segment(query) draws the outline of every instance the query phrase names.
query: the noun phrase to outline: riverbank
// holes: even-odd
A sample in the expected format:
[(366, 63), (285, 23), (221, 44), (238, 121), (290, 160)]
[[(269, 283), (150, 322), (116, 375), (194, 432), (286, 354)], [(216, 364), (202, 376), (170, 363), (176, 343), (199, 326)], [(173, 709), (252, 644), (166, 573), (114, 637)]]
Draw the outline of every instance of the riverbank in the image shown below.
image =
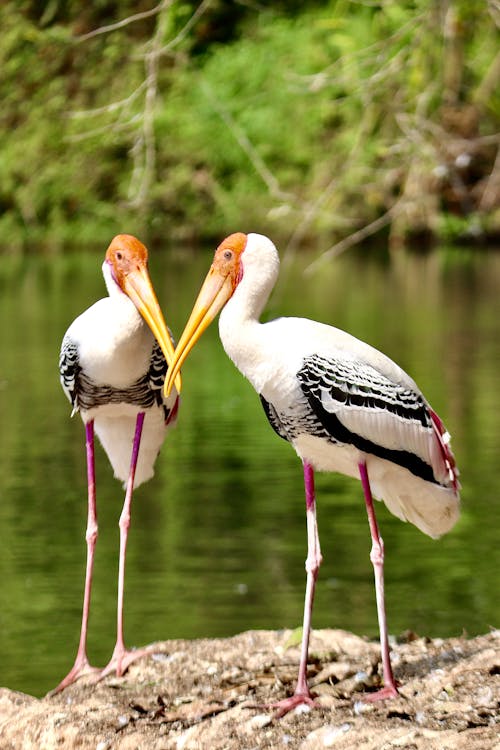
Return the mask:
[(393, 646), (395, 675), (402, 685), (399, 699), (371, 704), (359, 700), (364, 683), (374, 687), (378, 678), (379, 645), (340, 630), (317, 630), (313, 634), (309, 664), (309, 682), (317, 697), (317, 709), (303, 713), (293, 712), (278, 720), (263, 706), (281, 698), (293, 690), (298, 661), (298, 648), (292, 631), (251, 631), (226, 639), (179, 640), (156, 643), (151, 655), (138, 660), (121, 679), (111, 676), (96, 685), (84, 678), (58, 696), (36, 698), (4, 688), (0, 690), (0, 747), (4, 750), (49, 750), (53, 748), (80, 748), (84, 750), (243, 750), (253, 748), (291, 748), (305, 750), (333, 747), (339, 750), (407, 748), (414, 750), (500, 750), (498, 734), (500, 687), (500, 631), (473, 638), (427, 639), (410, 634)]

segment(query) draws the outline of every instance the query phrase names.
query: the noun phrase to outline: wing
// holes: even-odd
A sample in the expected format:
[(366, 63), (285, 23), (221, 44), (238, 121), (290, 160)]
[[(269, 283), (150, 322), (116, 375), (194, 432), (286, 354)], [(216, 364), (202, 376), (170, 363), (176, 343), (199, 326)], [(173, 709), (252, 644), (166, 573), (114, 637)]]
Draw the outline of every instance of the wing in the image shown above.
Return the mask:
[(334, 439), (342, 443), (350, 443), (363, 452), (372, 454), (403, 466), (424, 479), (449, 486), (450, 482), (449, 466), (443, 458), (442, 444), (437, 438), (431, 410), (421, 393), (405, 384), (394, 382), (363, 361), (342, 357), (324, 357), (313, 355), (305, 359), (297, 375), (303, 392), (316, 416)]
[(148, 374), (148, 378), (149, 386), (154, 395), (155, 401), (158, 405), (163, 405), (162, 390), (168, 367), (162, 351), (156, 339), (153, 346)]
[(269, 402), (260, 394), (259, 395), (264, 411), (271, 426), (278, 436), (284, 439), (284, 440), (288, 440), (288, 434), (282, 423), (276, 410), (273, 405)]
[(78, 388), (78, 381), (80, 370), (77, 346), (74, 341), (65, 335), (62, 342), (59, 361), (59, 365), (60, 379), (63, 389), (73, 408), (72, 415), (79, 410), (78, 398), (77, 394)]
[(149, 368), (147, 376), (149, 387), (155, 402), (158, 406), (163, 407), (165, 415), (165, 422), (169, 421), (170, 409), (171, 409), (170, 398), (167, 402), (163, 396), (163, 386), (168, 368), (168, 366), (160, 346), (155, 339), (153, 346)]
[(152, 351), (150, 365), (148, 372), (148, 378), (149, 386), (156, 404), (164, 408), (165, 422), (172, 425), (176, 420), (179, 403), (179, 398), (175, 387), (168, 399), (164, 399), (163, 387), (168, 367), (167, 363), (160, 346), (155, 339)]

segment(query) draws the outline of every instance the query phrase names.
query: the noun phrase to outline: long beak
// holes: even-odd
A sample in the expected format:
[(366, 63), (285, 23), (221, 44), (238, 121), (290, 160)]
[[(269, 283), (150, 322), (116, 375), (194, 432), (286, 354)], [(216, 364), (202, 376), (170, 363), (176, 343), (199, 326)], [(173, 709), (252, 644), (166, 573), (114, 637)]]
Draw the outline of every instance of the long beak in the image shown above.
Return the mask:
[(230, 276), (223, 276), (212, 267), (209, 272), (203, 284), (190, 316), (175, 350), (174, 358), (164, 383), (164, 392), (167, 397), (170, 393), (174, 380), (188, 355), (195, 344), (225, 304), (233, 294), (233, 286)]
[[(135, 305), (151, 329), (162, 350), (168, 365), (168, 373), (170, 373), (174, 356), (174, 347), (148, 273), (146, 267), (142, 267), (129, 273), (124, 280), (124, 290)], [(181, 387), (181, 377), (177, 369), (175, 379), (176, 390), (180, 393)]]

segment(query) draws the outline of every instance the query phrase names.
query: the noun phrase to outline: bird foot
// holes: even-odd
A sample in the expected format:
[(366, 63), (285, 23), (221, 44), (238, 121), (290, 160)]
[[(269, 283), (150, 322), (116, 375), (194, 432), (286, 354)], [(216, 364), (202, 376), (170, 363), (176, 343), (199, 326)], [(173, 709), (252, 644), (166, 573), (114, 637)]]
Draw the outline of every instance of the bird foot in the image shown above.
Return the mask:
[(300, 706), (306, 706), (310, 709), (316, 708), (317, 704), (312, 697), (308, 690), (308, 692), (295, 692), (292, 696), (270, 704), (266, 704), (263, 708), (276, 710), (274, 714), (274, 718), (280, 718)]
[(116, 647), (110, 660), (106, 666), (101, 670), (94, 682), (98, 682), (115, 671), (117, 677), (121, 677), (132, 663), (142, 657), (154, 653), (155, 649), (151, 646), (143, 648), (130, 650)]
[(366, 693), (361, 696), (361, 700), (365, 702), (374, 702), (382, 700), (392, 699), (398, 697), (399, 693), (396, 684), (389, 684), (378, 690), (370, 693)]
[(83, 677), (94, 674), (100, 671), (100, 669), (90, 665), (86, 656), (81, 657), (77, 656), (73, 667), (63, 680), (52, 690), (46, 695), (49, 697), (54, 696), (65, 689), (67, 687)]

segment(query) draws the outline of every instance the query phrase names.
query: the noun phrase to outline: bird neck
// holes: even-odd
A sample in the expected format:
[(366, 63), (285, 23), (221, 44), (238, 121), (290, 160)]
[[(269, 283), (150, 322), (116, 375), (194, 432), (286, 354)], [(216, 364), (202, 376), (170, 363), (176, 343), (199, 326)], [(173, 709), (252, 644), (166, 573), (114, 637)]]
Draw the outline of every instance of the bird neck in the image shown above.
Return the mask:
[(114, 311), (107, 314), (112, 314), (113, 324), (122, 339), (135, 338), (140, 330), (149, 328), (132, 300), (122, 290), (114, 278), (109, 263), (105, 261), (102, 266), (102, 270), (109, 297), (107, 311)]
[(133, 306), (132, 302), (122, 290), (114, 278), (110, 264), (105, 260), (102, 266), (102, 271), (109, 297), (113, 299), (124, 299), (129, 301)]
[(243, 375), (248, 378), (259, 393), (262, 386), (263, 375), (257, 363), (265, 361), (264, 349), (265, 345), (264, 325), (260, 322), (259, 318), (271, 292), (275, 279), (274, 275), (260, 281), (256, 283), (251, 274), (244, 273), (243, 277), (231, 298), (221, 312), (219, 319), (219, 330), (221, 341), (226, 352)]

